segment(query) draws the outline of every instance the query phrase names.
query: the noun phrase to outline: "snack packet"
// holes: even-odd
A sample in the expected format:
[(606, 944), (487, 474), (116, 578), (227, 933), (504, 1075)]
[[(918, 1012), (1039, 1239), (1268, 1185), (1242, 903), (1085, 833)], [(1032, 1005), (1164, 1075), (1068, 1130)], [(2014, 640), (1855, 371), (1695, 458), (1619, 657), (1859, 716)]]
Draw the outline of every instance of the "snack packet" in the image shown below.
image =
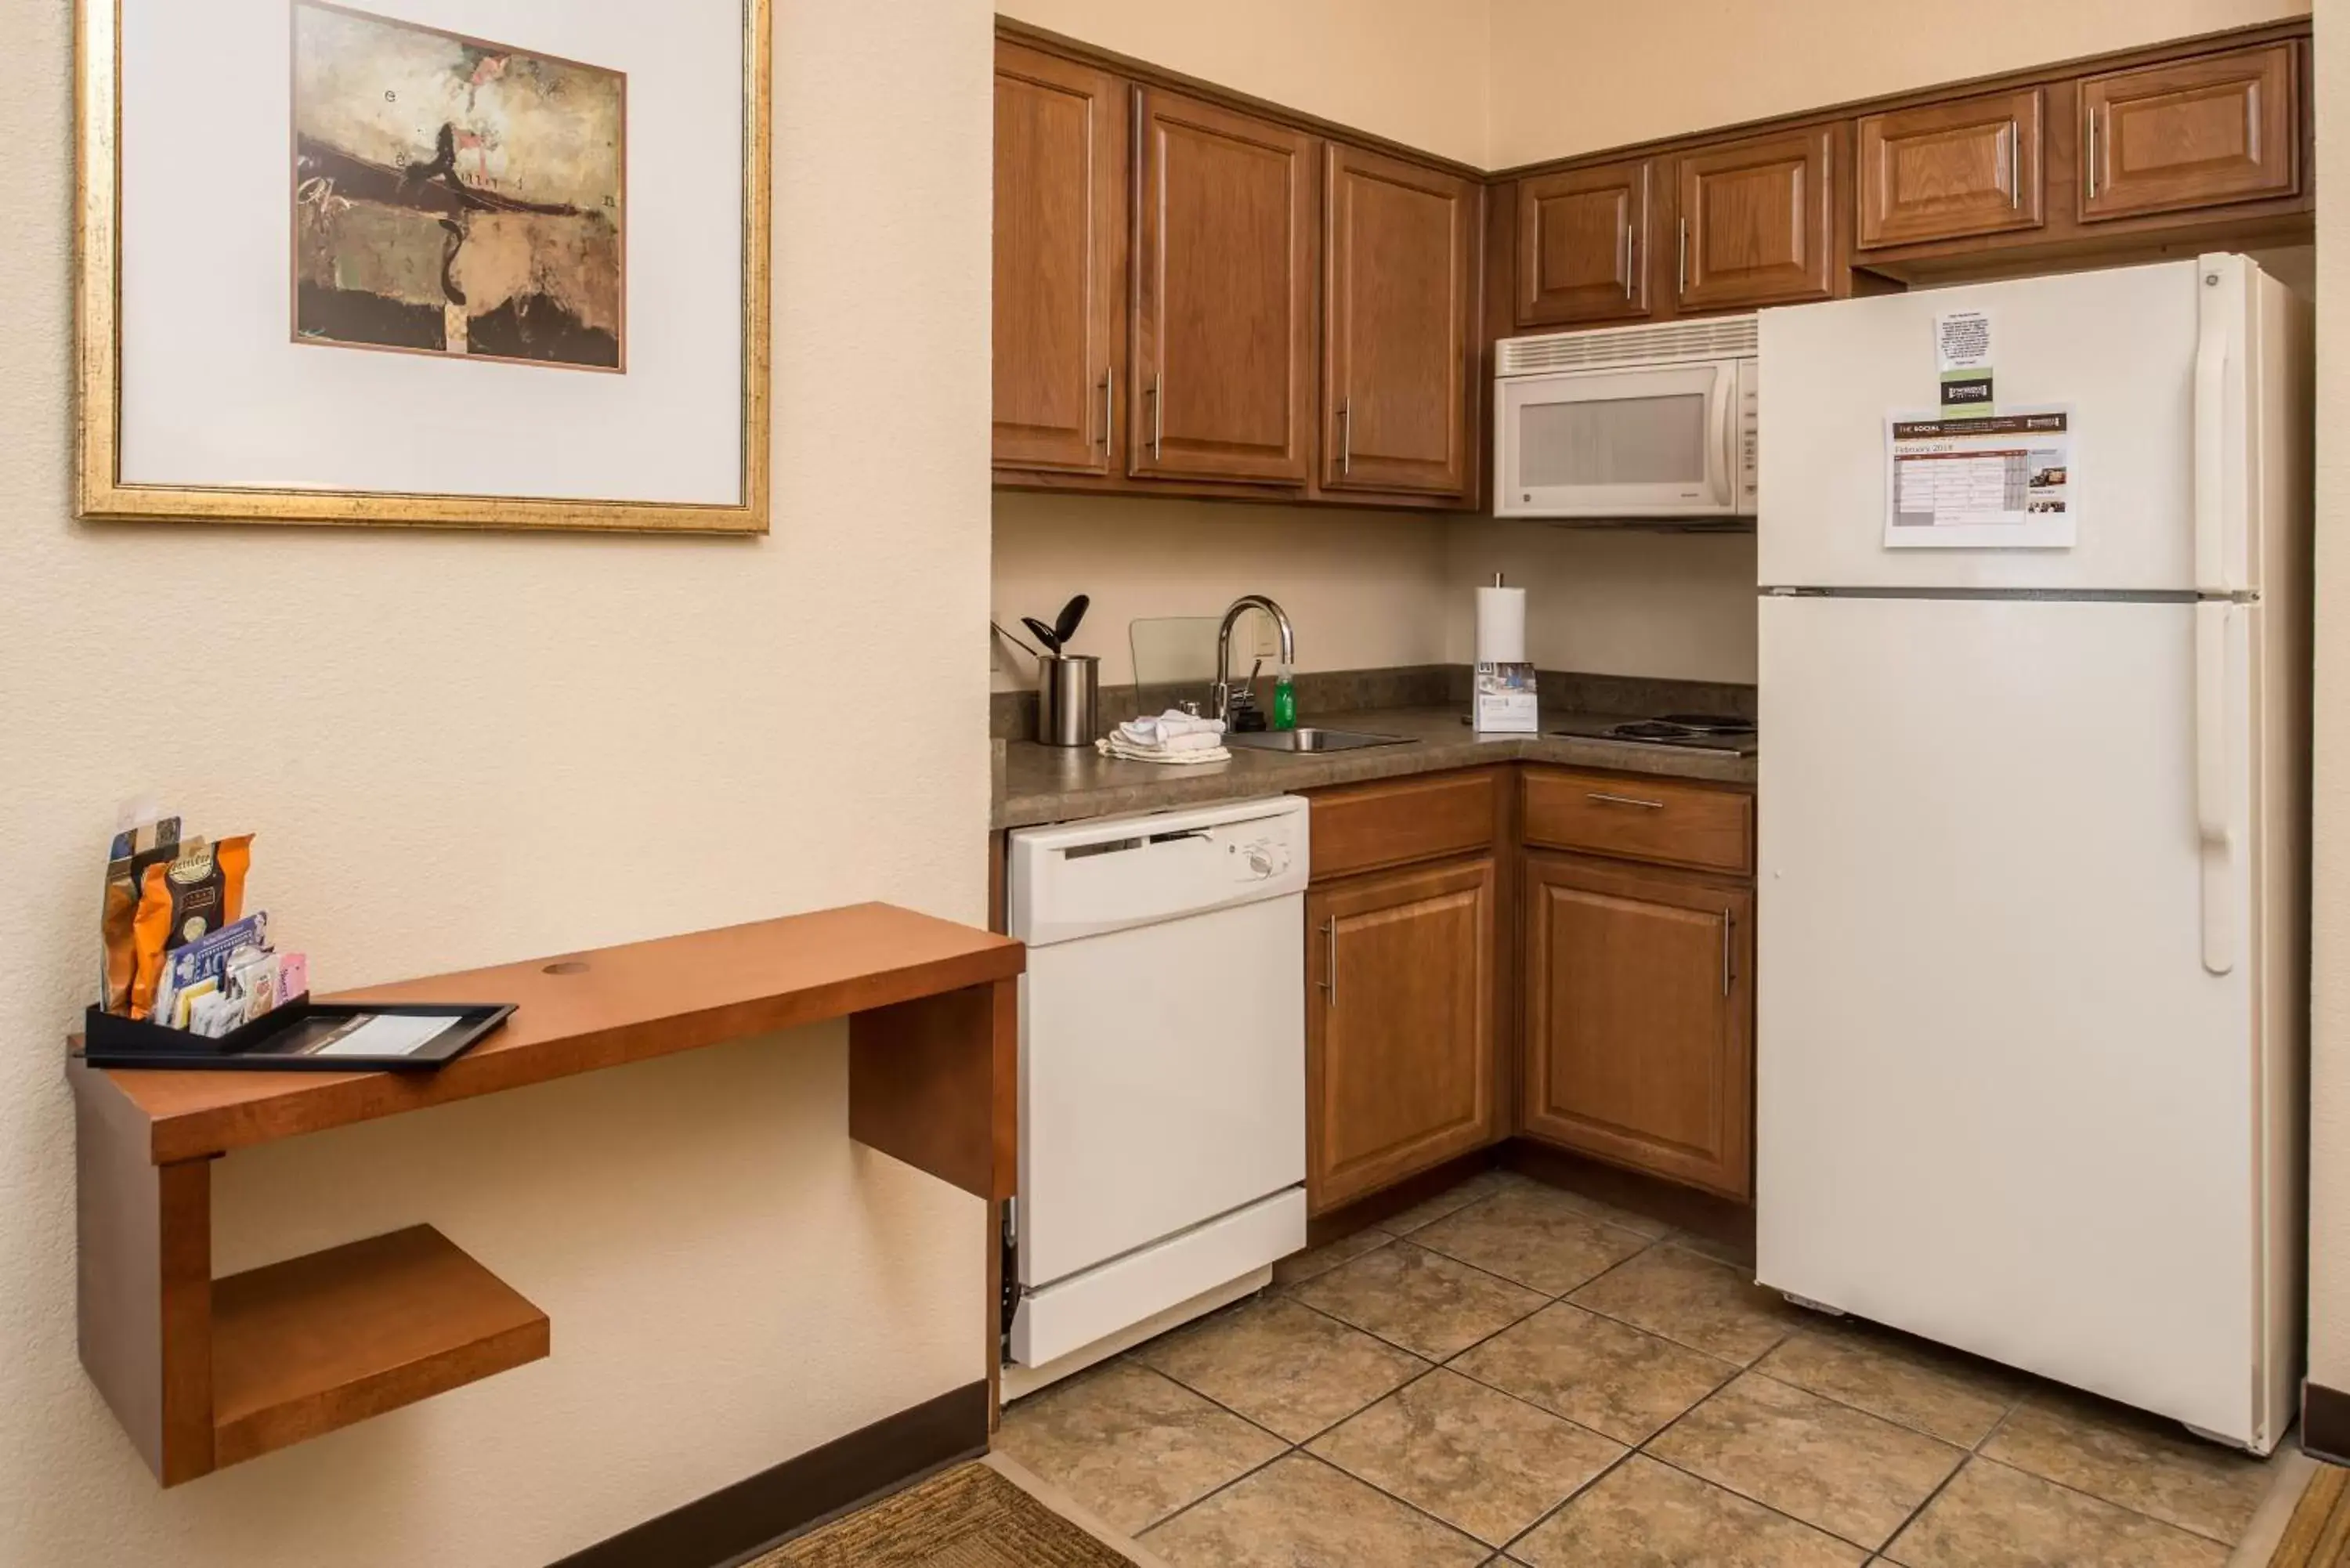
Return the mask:
[(266, 950), (268, 941), (266, 912), (257, 912), (216, 929), (168, 953), (162, 961), (157, 989), (151, 1000), (152, 1013), (158, 1021), (172, 1022), (179, 1015), (178, 998), (184, 990), (202, 979), (223, 980), (244, 950)]
[(271, 1012), (279, 1004), (279, 960), (277, 954), (255, 947), (241, 947), (228, 961), (223, 989), (236, 1004), (236, 1023), (241, 1023), (254, 1021)]
[(133, 929), (144, 873), (150, 866), (174, 858), (179, 851), (180, 818), (155, 816), (152, 806), (125, 812), (126, 825), (117, 832), (111, 845), (102, 894), (100, 1005), (108, 1012), (119, 1013), (128, 1011), (136, 965)]
[(177, 858), (145, 868), (132, 929), (135, 961), (130, 1002), (131, 1016), (146, 1019), (151, 1012), (166, 954), (240, 917), (245, 872), (250, 861), (250, 834), (212, 845), (200, 837), (184, 843)]

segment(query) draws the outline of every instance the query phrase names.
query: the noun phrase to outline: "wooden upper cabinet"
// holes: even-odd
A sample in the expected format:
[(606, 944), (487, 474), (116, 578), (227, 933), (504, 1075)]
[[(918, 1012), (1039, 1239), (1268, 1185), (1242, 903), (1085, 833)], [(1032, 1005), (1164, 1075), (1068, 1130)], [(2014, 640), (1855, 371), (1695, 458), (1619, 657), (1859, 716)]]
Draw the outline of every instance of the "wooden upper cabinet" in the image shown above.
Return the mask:
[(1651, 251), (1651, 192), (1657, 178), (1655, 159), (1641, 159), (1524, 178), (1517, 182), (1517, 245), (1513, 317), (1519, 326), (1570, 325), (1636, 319), (1651, 314), (1648, 281)]
[(1461, 495), (1468, 484), (1471, 463), (1471, 368), (1475, 362), (1475, 259), (1481, 191), (1471, 181), (1342, 144), (1329, 143), (1324, 169), (1323, 420), (1321, 484), (1326, 488)]
[(2083, 155), (2080, 217), (2091, 221), (2293, 194), (2300, 189), (2297, 45), (2287, 41), (2085, 78), (2079, 89)]
[(1493, 1141), (1502, 1134), (1495, 1094), (1494, 956), (1496, 866), (1491, 858), (1364, 875), (1313, 888), (1307, 894), (1308, 1205), (1317, 1215)]
[(2043, 91), (2034, 88), (1860, 117), (1857, 122), (1858, 244), (1864, 248), (1921, 243), (2039, 227), (2043, 223)]
[(1617, 1164), (1744, 1200), (1751, 1191), (1753, 1089), (1751, 892), (1681, 874), (1618, 867), (1536, 853), (1528, 856), (1525, 891), (1525, 1023), (1522, 1116), (1526, 1133)]
[(1100, 70), (1009, 43), (998, 43), (994, 82), (993, 461), (997, 466), (1105, 475), (1116, 472), (1122, 451), (1116, 402), (1124, 391), (1128, 236), (1128, 95), (1121, 82)]
[(1730, 309), (1824, 299), (1835, 294), (1833, 222), (1835, 126), (1762, 135), (1684, 153), (1676, 160), (1677, 227), (1674, 262), (1679, 306), (1685, 310)]
[(1136, 475), (1304, 484), (1310, 473), (1316, 139), (1272, 122), (1157, 89), (1139, 89), (1138, 121), (1141, 138), (1129, 471)]

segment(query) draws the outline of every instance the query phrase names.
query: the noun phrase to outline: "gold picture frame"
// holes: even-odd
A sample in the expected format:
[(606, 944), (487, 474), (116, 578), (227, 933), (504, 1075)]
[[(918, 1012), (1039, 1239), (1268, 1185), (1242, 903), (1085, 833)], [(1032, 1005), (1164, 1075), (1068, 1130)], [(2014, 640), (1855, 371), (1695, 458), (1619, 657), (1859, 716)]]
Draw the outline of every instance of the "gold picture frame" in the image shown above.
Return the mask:
[(731, 504), (323, 489), (128, 483), (120, 476), (122, 423), (120, 137), (122, 0), (77, 0), (77, 515), (91, 520), (737, 535), (767, 533), (770, 500), (771, 0), (741, 0), (743, 23), (743, 138), (741, 501)]

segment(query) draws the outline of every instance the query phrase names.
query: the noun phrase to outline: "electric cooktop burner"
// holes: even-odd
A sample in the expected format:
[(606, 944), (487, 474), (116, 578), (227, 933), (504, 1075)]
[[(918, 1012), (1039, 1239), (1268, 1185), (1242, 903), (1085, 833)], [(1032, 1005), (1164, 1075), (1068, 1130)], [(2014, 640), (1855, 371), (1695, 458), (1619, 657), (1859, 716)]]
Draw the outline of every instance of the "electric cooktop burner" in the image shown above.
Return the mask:
[(1658, 720), (1626, 722), (1610, 726), (1606, 732), (1612, 738), (1663, 742), (1682, 741), (1700, 737), (1710, 732), (1672, 722)]
[(1756, 723), (1752, 720), (1727, 714), (1667, 714), (1656, 720), (1643, 722), (1711, 734), (1753, 734), (1756, 731)]
[(1731, 714), (1675, 713), (1648, 719), (1600, 723), (1592, 728), (1559, 732), (1567, 734), (1596, 734), (1604, 738), (1652, 744), (1712, 750), (1750, 756), (1756, 751), (1756, 725), (1752, 720)]

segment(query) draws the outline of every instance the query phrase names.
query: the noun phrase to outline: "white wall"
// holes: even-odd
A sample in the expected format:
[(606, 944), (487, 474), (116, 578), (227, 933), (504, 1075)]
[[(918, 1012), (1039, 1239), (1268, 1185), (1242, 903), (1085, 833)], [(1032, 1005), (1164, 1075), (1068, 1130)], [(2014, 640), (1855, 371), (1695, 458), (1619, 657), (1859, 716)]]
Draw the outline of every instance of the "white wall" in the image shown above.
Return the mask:
[[(1101, 656), (1104, 685), (1133, 680), (1128, 623), (1148, 617), (1218, 617), (1240, 594), (1261, 591), (1281, 605), (1292, 622), (1298, 670), (1350, 670), (1436, 663), (1445, 659), (1444, 522), (1415, 514), (1006, 491), (994, 496), (993, 618), (1024, 640), (1024, 614), (1048, 622), (1073, 593), (1087, 592), (1093, 601), (1071, 651)], [(1033, 661), (999, 643), (993, 664), (995, 690), (1025, 689), (1034, 682)]]
[(1976, 0), (1959, 13), (1887, 6), (1879, 0), (1801, 0), (1800, 4), (1765, 5), (1751, 0), (1647, 0), (1635, 5), (1599, 0), (1490, 0), (1491, 106), (1486, 166), (1499, 169), (2309, 13), (2308, 0)]
[(1487, 0), (1003, 0), (1001, 11), (1024, 22), (1182, 74), (1449, 158), (1482, 166), (1486, 153), (1489, 80)]
[[(2317, 545), (2314, 703), (2312, 1198), (2310, 1377), (2335, 1390), (2350, 1390), (2350, 450), (2338, 436), (2350, 423), (2350, 204), (2321, 202), (2318, 217)], [(2316, 12), (2317, 160), (2322, 168), (2340, 167), (2350, 159), (2350, 19), (2333, 5)]]
[[(258, 831), (252, 891), (332, 988), (875, 898), (981, 919), (988, 786), (981, 664), (988, 545), (990, 7), (966, 0), (780, 0), (776, 17), (775, 525), (759, 542), (85, 525), (69, 519), (72, 51), (68, 0), (25, 0), (0, 9), (0, 1560), (13, 1567), (344, 1568), (538, 1564), (983, 1374), (983, 1213), (978, 1202), (846, 1141), (844, 1042), (837, 1028), (734, 1045), (231, 1156), (217, 1168), (218, 1265), (229, 1270), (424, 1219), (439, 1225), (551, 1314), (553, 1358), (162, 1493), (78, 1367), (74, 1344), (73, 1145), (61, 1040), (89, 992), (97, 886), (116, 801), (151, 789), (207, 829)], [(923, 395), (906, 398), (901, 367), (920, 362)]]

